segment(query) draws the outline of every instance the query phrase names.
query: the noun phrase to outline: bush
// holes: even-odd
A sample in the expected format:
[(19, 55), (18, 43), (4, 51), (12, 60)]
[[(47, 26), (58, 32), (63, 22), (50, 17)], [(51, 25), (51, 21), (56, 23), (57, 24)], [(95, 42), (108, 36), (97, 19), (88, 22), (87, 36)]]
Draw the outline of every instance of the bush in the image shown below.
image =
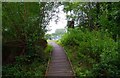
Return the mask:
[(40, 76), (41, 77), (45, 75), (46, 68), (47, 68), (48, 60), (50, 57), (49, 58), (50, 54), (50, 53), (52, 50), (52, 46), (48, 45), (45, 49), (44, 51), (43, 49), (44, 54), (43, 52), (44, 56), (44, 59), (43, 57), (42, 59), (40, 54), (42, 53), (39, 54), (40, 51), (38, 51), (38, 50), (41, 50), (40, 49), (36, 50), (37, 52), (33, 53), (33, 51), (31, 55), (31, 53), (29, 53), (26, 55), (18, 56), (16, 57), (16, 61), (12, 64), (4, 65), (2, 69), (3, 69), (2, 72), (3, 78), (15, 76), (15, 78), (20, 78), (20, 77), (24, 78), (26, 76), (32, 78), (36, 76)]
[[(112, 77), (116, 75), (117, 78), (120, 75), (118, 74), (120, 69), (119, 67), (119, 63), (118, 65), (117, 63), (119, 59), (118, 46), (118, 42), (116, 42), (112, 39), (110, 34), (105, 31), (101, 30), (97, 31), (90, 31), (86, 29), (84, 31), (79, 29), (71, 29), (65, 34), (64, 35), (61, 40), (61, 44), (64, 46), (69, 47), (66, 49), (70, 57), (70, 59), (75, 59), (72, 62), (72, 63), (77, 61), (77, 64), (79, 65), (73, 65), (75, 69), (74, 69), (76, 73), (77, 77), (78, 75), (90, 77), (92, 76), (97, 77)], [(81, 75), (82, 71), (78, 71), (78, 69), (85, 71), (89, 71), (89, 75), (88, 73), (86, 74)], [(100, 75), (103, 73), (100, 71), (106, 69), (108, 70), (104, 71), (108, 74)], [(72, 54), (77, 55), (76, 58), (70, 56), (72, 55), (74, 55)], [(88, 68), (86, 69), (82, 69), (83, 67)], [(73, 52), (68, 52), (70, 51), (73, 50), (71, 51)], [(68, 50), (69, 49), (70, 49), (72, 50)], [(70, 48), (71, 47), (73, 48)], [(77, 49), (74, 49), (75, 48)]]

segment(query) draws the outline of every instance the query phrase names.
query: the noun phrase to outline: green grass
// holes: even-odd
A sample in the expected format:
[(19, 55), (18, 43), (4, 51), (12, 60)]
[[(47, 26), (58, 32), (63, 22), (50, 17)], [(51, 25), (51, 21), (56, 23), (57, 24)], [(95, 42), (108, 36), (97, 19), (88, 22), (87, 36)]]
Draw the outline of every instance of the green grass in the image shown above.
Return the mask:
[(51, 56), (50, 55), (53, 50), (53, 46), (52, 46), (48, 44), (48, 45), (45, 50), (45, 54), (47, 59), (49, 60)]
[(57, 40), (47, 40), (47, 42), (53, 42), (51, 41), (55, 42)]
[[(78, 77), (83, 78), (87, 76), (88, 77), (87, 75), (91, 76), (90, 75), (91, 72), (90, 69), (92, 67), (88, 66), (89, 64), (87, 60), (86, 58), (85, 60), (85, 56), (81, 54), (81, 55), (79, 58), (77, 54), (76, 55), (77, 51), (77, 48), (73, 47), (68, 46), (70, 47), (66, 46), (64, 46), (66, 53), (72, 64), (74, 73), (75, 73), (76, 77), (80, 78)], [(80, 60), (80, 58), (81, 58), (81, 59)]]

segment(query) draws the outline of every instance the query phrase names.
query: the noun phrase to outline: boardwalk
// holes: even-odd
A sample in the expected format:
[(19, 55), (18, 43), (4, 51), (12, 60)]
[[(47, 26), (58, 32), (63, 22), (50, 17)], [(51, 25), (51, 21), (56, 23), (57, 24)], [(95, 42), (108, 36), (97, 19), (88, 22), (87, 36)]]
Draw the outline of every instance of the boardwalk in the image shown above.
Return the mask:
[(65, 78), (63, 77), (68, 78), (75, 78), (73, 76), (73, 72), (71, 66), (65, 53), (63, 48), (55, 43), (56, 42), (50, 42), (49, 44), (53, 46), (54, 49), (53, 50), (50, 63), (49, 64), (49, 65), (46, 75), (47, 78), (51, 77), (52, 78), (56, 78), (54, 77), (59, 78)]

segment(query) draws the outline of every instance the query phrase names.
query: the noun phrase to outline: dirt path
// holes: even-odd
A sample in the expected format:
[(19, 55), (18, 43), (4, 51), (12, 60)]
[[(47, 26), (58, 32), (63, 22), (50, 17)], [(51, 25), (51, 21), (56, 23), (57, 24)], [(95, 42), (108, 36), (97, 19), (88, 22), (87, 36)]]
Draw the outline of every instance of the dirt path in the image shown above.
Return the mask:
[(54, 49), (53, 50), (51, 57), (51, 61), (50, 61), (48, 69), (46, 75), (47, 77), (51, 77), (52, 78), (54, 76), (55, 77), (56, 75), (56, 78), (61, 78), (59, 77), (64, 78), (64, 77), (67, 78), (74, 78), (74, 76), (72, 75), (74, 75), (70, 64), (66, 55), (63, 48), (54, 42), (49, 42), (49, 44), (53, 46)]

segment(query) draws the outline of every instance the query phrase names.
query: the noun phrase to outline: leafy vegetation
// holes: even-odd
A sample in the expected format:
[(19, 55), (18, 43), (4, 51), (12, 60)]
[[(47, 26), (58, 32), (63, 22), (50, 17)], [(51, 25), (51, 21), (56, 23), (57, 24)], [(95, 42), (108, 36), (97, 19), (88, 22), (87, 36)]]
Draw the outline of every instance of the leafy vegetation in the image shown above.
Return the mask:
[(55, 33), (50, 34), (46, 34), (45, 37), (46, 39), (51, 40), (56, 40), (60, 39), (62, 35), (66, 32), (65, 29), (57, 29), (56, 28)]
[(3, 66), (3, 77), (8, 77), (15, 76), (17, 78), (22, 77), (26, 77), (26, 76), (31, 78), (36, 77), (41, 77), (45, 75), (45, 73), (47, 66), (48, 61), (50, 58), (50, 54), (52, 51), (52, 46), (48, 45), (45, 50), (44, 52), (46, 56), (45, 55), (44, 59), (40, 60), (42, 59), (38, 57), (42, 56), (38, 54), (35, 54), (39, 56), (37, 57), (35, 57), (27, 55), (23, 56), (24, 55), (18, 56), (16, 56), (16, 60), (15, 63), (11, 64), (10, 64)]
[(108, 2), (101, 3), (99, 2), (90, 2), (86, 3), (74, 2), (65, 2), (67, 3), (63, 3), (64, 7), (64, 12), (68, 13), (67, 14), (67, 20), (70, 21), (74, 20), (75, 23), (74, 28), (69, 28), (70, 26), (70, 24), (69, 24), (67, 33), (65, 34), (64, 35), (60, 41), (59, 41), (61, 45), (62, 45), (65, 47), (67, 54), (71, 61), (75, 72), (76, 77), (87, 78), (114, 78), (112, 77), (119, 78), (120, 76), (120, 65), (119, 61), (120, 57), (119, 46), (119, 41), (120, 37), (119, 32), (120, 28), (118, 20), (120, 17), (119, 13), (120, 13), (119, 7), (120, 3)]
[[(2, 56), (3, 62), (3, 69), (2, 71), (3, 77), (12, 76), (21, 77), (25, 76), (29, 76), (33, 78), (33, 76), (44, 76), (47, 64), (47, 63), (50, 57), (49, 54), (52, 50), (52, 47), (48, 45), (46, 39), (48, 39), (52, 36), (48, 34), (48, 35), (45, 36), (46, 30), (47, 32), (47, 27), (51, 19), (55, 18), (57, 22), (58, 20), (56, 17), (56, 13), (58, 12), (56, 8), (61, 5), (64, 5), (64, 11), (67, 15), (67, 19), (69, 22), (72, 20), (73, 24), (71, 25), (73, 29), (71, 29), (68, 25), (67, 33), (65, 33), (61, 40), (57, 42), (65, 47), (67, 54), (71, 61), (73, 65), (73, 66), (76, 76), (86, 78), (114, 78), (112, 77), (119, 78), (120, 76), (120, 61), (119, 63), (120, 55), (119, 49), (120, 39), (120, 31), (119, 33), (120, 27), (120, 21), (119, 23), (120, 15), (120, 2), (117, 3), (113, 2), (105, 2), (101, 3), (97, 2), (86, 2), (82, 3), (78, 2), (55, 2), (41, 2), (37, 3), (33, 2), (14, 2), (16, 3), (11, 2), (11, 3), (6, 2), (2, 4), (2, 42), (3, 58)], [(55, 32), (62, 35), (64, 30), (60, 30)], [(55, 36), (58, 34), (52, 34)], [(68, 24), (70, 25), (71, 23)]]
[(44, 38), (45, 33), (46, 31), (46, 27), (48, 24), (53, 15), (51, 14), (55, 13), (54, 9), (57, 7), (53, 2), (49, 3), (45, 2), (35, 3), (37, 2), (14, 2), (8, 3), (10, 2), (4, 2), (6, 3), (2, 3), (2, 37), (3, 41), (2, 48), (3, 51), (2, 56), (3, 62), (3, 69), (2, 71), (3, 77), (8, 76), (13, 76), (17, 77), (30, 76), (30, 77), (35, 76), (44, 76), (44, 75), (46, 68), (49, 54), (51, 47), (49, 46), (47, 46), (47, 42)]
[(65, 2), (67, 3), (63, 3), (64, 7), (64, 12), (68, 13), (67, 14), (67, 20), (69, 20), (74, 19), (75, 23), (75, 27), (76, 26), (80, 28), (82, 27), (84, 28), (88, 28), (92, 30), (97, 30), (101, 29), (106, 30), (106, 28), (108, 32), (111, 33), (112, 33), (113, 38), (116, 39), (119, 33), (120, 36), (119, 30), (120, 30), (119, 22), (118, 19), (120, 19), (120, 9), (119, 11), (120, 2)]
[(70, 29), (69, 32), (66, 33), (61, 40), (62, 45), (64, 46), (67, 52), (68, 56), (70, 59), (73, 65), (73, 66), (76, 76), (85, 77), (97, 77), (95, 78), (102, 77), (120, 77), (120, 73), (119, 75), (120, 70), (118, 60), (119, 62), (118, 47), (118, 42), (115, 42), (107, 32), (101, 31), (94, 31), (84, 30), (84, 31), (77, 29)]

